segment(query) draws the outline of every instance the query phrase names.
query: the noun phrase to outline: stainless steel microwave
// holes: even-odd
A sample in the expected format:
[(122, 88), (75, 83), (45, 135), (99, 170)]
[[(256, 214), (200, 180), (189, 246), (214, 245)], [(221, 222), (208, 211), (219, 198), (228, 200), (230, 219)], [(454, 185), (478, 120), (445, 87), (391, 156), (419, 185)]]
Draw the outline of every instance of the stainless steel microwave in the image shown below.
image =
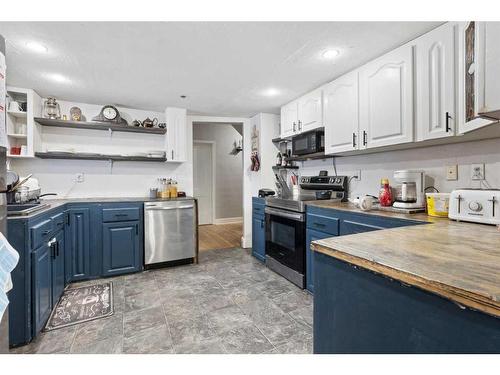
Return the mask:
[(297, 156), (312, 154), (320, 152), (324, 152), (324, 130), (316, 130), (305, 133), (297, 135), (292, 138), (292, 155)]

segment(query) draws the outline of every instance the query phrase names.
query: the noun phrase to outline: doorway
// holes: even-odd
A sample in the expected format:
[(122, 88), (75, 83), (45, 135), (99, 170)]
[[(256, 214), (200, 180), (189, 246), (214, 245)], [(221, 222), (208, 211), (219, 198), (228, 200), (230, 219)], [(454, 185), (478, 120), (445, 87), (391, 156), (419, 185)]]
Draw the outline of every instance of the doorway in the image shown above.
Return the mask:
[(201, 141), (195, 140), (193, 146), (193, 189), (194, 197), (198, 199), (199, 225), (204, 225), (213, 224), (215, 220), (215, 147), (215, 142), (209, 141)]

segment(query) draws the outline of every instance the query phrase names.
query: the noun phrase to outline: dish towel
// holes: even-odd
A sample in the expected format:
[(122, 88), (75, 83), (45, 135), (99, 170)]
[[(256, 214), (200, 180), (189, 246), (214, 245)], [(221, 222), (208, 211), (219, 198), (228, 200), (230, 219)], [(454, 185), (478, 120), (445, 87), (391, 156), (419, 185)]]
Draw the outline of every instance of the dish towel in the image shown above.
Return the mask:
[(12, 247), (3, 234), (0, 231), (0, 320), (1, 320), (9, 302), (7, 296), (7, 292), (12, 289), (12, 285), (11, 272), (16, 266), (19, 260), (19, 255), (17, 251)]

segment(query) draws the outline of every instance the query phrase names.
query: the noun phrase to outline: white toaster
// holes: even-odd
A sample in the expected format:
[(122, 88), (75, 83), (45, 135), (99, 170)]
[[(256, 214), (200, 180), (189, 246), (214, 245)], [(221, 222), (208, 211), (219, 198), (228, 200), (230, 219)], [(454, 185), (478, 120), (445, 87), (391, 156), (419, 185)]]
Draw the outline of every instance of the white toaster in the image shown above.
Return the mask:
[(474, 222), (488, 224), (500, 225), (500, 189), (490, 189), (486, 190), (480, 189), (461, 189), (452, 191), (449, 203), (449, 218), (457, 220)]

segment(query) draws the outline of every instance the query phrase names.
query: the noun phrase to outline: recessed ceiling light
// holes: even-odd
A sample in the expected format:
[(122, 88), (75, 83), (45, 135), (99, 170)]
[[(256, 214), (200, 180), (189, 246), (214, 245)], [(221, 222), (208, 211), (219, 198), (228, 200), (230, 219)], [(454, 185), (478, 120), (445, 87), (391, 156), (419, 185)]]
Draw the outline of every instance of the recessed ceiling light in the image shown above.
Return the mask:
[(262, 91), (262, 95), (265, 96), (269, 97), (276, 96), (280, 94), (280, 90), (279, 90), (275, 88), (269, 88)]
[(26, 47), (32, 51), (38, 53), (46, 53), (48, 52), (48, 48), (44, 45), (40, 43), (34, 41), (30, 41), (26, 43)]
[(49, 79), (59, 83), (67, 83), (71, 81), (65, 76), (58, 73), (50, 73), (46, 75)]
[(340, 51), (336, 49), (328, 49), (322, 53), (322, 58), (327, 60), (331, 60), (337, 57), (340, 53)]

